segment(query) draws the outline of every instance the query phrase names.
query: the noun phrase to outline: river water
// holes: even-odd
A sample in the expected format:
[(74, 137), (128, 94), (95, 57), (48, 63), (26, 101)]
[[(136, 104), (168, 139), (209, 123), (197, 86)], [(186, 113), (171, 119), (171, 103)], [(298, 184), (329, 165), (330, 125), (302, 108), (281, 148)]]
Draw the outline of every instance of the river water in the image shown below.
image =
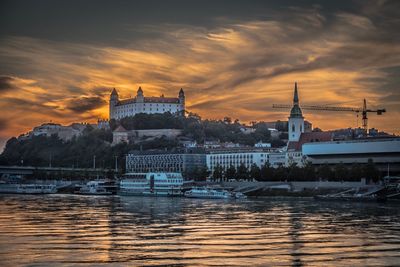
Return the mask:
[(275, 199), (219, 200), (208, 200), (177, 198), (54, 195), (36, 196), (2, 195), (0, 199), (0, 266), (101, 266), (105, 265), (120, 266), (400, 266), (400, 204), (320, 202), (304, 199), (279, 200)]

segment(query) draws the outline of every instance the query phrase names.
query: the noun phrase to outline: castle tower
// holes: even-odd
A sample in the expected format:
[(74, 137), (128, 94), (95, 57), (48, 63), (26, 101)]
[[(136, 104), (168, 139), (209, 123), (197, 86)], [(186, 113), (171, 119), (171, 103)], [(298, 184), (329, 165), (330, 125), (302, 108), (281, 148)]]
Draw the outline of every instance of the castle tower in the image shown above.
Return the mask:
[(139, 87), (137, 91), (137, 102), (144, 102), (144, 96), (143, 91), (141, 87)]
[(179, 99), (180, 107), (180, 111), (183, 116), (185, 115), (185, 95), (183, 89), (181, 88), (179, 92)]
[(289, 138), (289, 142), (291, 141), (295, 142), (299, 141), (301, 133), (305, 132), (304, 131), (304, 118), (302, 114), (302, 111), (299, 105), (299, 99), (298, 94), (297, 83), (296, 81), (294, 91), (293, 106), (291, 110), (290, 115), (288, 122)]
[(117, 90), (114, 87), (113, 89), (110, 96), (109, 109), (109, 119), (111, 119), (115, 118), (115, 106), (118, 104), (119, 98)]
[(137, 91), (136, 99), (137, 113), (141, 113), (145, 111), (144, 108), (144, 94), (142, 89), (139, 85), (139, 87)]

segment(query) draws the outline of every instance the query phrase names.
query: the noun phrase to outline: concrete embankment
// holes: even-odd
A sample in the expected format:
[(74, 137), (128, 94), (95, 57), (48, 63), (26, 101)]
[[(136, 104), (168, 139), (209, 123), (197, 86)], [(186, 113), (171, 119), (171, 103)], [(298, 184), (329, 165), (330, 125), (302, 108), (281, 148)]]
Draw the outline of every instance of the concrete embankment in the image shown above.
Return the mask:
[(365, 181), (353, 182), (341, 182), (319, 181), (315, 181), (305, 182), (301, 181), (285, 182), (247, 182), (249, 181), (242, 182), (237, 181), (233, 182), (222, 182), (222, 187), (231, 188), (237, 191), (243, 192), (250, 196), (296, 196), (311, 197), (317, 195), (341, 191), (352, 188), (360, 188), (375, 187), (375, 184), (366, 184)]

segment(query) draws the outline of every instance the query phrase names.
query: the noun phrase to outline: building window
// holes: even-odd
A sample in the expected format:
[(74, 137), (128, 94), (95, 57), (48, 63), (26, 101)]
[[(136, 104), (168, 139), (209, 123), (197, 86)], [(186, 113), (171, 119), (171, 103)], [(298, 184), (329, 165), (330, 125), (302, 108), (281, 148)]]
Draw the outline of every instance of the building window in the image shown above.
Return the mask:
[(295, 126), (296, 125), (292, 124), (292, 129), (293, 133), (295, 130)]

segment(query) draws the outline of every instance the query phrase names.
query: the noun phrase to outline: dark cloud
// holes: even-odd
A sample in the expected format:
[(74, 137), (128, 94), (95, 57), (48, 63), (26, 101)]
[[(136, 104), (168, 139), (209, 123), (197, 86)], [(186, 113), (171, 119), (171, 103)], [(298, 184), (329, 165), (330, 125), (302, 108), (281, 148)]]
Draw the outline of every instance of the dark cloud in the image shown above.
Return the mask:
[(79, 94), (79, 95), (84, 93), (85, 91), (84, 89), (74, 86), (69, 86), (67, 89), (70, 93), (75, 94)]
[(90, 92), (95, 95), (99, 97), (109, 97), (110, 93), (111, 95), (112, 89), (113, 88), (98, 87), (90, 89)]
[(93, 110), (98, 108), (101, 107), (107, 103), (105, 100), (100, 97), (96, 96), (84, 96), (86, 97), (82, 97), (70, 100), (67, 104), (67, 108), (75, 112), (80, 113), (81, 113)]
[(30, 113), (34, 112), (38, 114), (44, 114), (62, 118), (66, 116), (67, 115), (57, 109), (57, 107), (51, 106), (46, 105), (39, 101), (34, 101), (20, 98), (9, 97), (0, 99), (0, 104), (2, 101), (4, 106), (7, 106), (8, 111), (9, 110), (23, 110), (29, 115), (25, 117), (29, 117), (31, 115)]
[(13, 88), (12, 82), (13, 80), (13, 78), (8, 76), (0, 76), (0, 92), (9, 90)]
[(1, 119), (0, 117), (0, 131), (8, 129), (7, 128), (8, 123), (5, 119)]

